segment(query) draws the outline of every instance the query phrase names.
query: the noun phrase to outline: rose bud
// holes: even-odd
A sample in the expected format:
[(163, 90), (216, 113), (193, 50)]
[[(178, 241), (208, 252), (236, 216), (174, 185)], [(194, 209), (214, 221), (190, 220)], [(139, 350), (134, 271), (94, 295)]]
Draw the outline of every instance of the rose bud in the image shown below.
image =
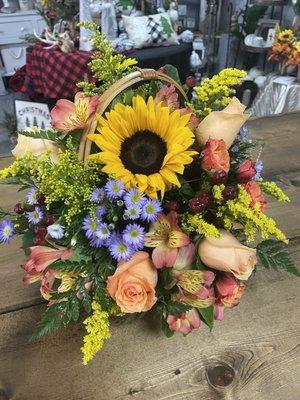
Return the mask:
[(196, 130), (196, 139), (194, 145), (198, 148), (202, 148), (206, 144), (209, 139), (223, 139), (226, 143), (227, 148), (231, 147), (236, 138), (239, 131), (250, 116), (250, 114), (244, 114), (246, 106), (245, 106), (235, 97), (233, 97), (228, 105), (222, 111), (213, 111), (201, 121)]
[(213, 269), (231, 273), (237, 278), (241, 280), (246, 280), (250, 277), (257, 262), (256, 254), (256, 250), (243, 245), (229, 232), (224, 230), (219, 230), (220, 237), (207, 237), (200, 242), (198, 250), (199, 257), (204, 264)]
[(237, 176), (238, 182), (242, 183), (246, 183), (252, 179), (255, 175), (256, 173), (255, 169), (255, 165), (253, 161), (251, 160), (246, 160), (240, 165), (239, 166), (237, 170)]
[(190, 88), (194, 88), (192, 87), (196, 86), (196, 84), (197, 82), (195, 77), (193, 76), (188, 76), (186, 79), (185, 84)]
[(216, 283), (215, 287), (216, 295), (216, 302), (220, 305), (226, 307), (231, 308), (238, 305), (241, 297), (246, 287), (244, 283), (238, 283), (235, 278), (229, 275), (223, 275)]
[(171, 331), (176, 332), (180, 332), (186, 335), (195, 330), (199, 329), (201, 325), (201, 322), (198, 311), (194, 308), (184, 313), (177, 315), (168, 315), (167, 320), (167, 322)]
[(180, 207), (180, 205), (178, 201), (176, 200), (171, 200), (167, 202), (165, 208), (169, 211), (174, 211), (178, 212)]
[(228, 173), (230, 166), (230, 159), (226, 144), (224, 140), (219, 140), (209, 139), (206, 144), (202, 152), (203, 159), (202, 160), (201, 165), (204, 170), (213, 172), (222, 170)]

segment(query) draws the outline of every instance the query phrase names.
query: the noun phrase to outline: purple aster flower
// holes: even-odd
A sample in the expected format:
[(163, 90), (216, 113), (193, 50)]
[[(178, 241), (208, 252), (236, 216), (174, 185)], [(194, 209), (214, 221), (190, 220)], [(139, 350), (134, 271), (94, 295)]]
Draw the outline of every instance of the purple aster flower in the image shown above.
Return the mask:
[(92, 192), (91, 199), (94, 203), (98, 204), (102, 203), (105, 197), (105, 192), (104, 188), (97, 188)]
[(132, 205), (141, 205), (143, 204), (145, 200), (145, 196), (139, 194), (137, 188), (131, 188), (124, 196), (124, 201), (126, 206), (130, 207)]
[(51, 237), (55, 239), (59, 239), (63, 238), (64, 234), (64, 227), (59, 224), (52, 224), (47, 227), (47, 232)]
[(2, 221), (0, 225), (0, 243), (4, 243), (7, 244), (9, 243), (11, 238), (14, 236), (15, 232), (15, 230), (14, 225), (12, 221), (8, 219), (6, 219)]
[(127, 244), (121, 239), (123, 238), (117, 237), (110, 243), (109, 247), (109, 251), (113, 258), (117, 260), (118, 262), (122, 260), (127, 260), (131, 257), (134, 252), (134, 248)]
[(132, 206), (128, 206), (125, 210), (125, 212), (124, 217), (125, 215), (127, 219), (135, 220), (139, 218), (141, 214), (141, 207), (138, 205), (130, 205)]
[(43, 219), (44, 215), (43, 211), (38, 207), (36, 206), (34, 210), (34, 211), (26, 213), (28, 220), (28, 221), (34, 225), (38, 224), (42, 219)]
[(99, 224), (96, 231), (95, 232), (95, 236), (103, 241), (108, 239), (111, 235), (111, 231), (110, 231), (107, 223), (102, 223), (100, 224)]
[(105, 206), (98, 206), (95, 211), (96, 218), (101, 221), (102, 217), (105, 215), (106, 211), (106, 210)]
[(256, 173), (254, 177), (252, 178), (255, 180), (257, 180), (261, 179), (261, 175), (263, 170), (263, 162), (262, 160), (258, 160), (255, 164), (255, 169)]
[(125, 243), (132, 246), (135, 250), (139, 250), (143, 248), (144, 246), (144, 237), (145, 233), (144, 228), (137, 224), (129, 224), (125, 229), (123, 232), (122, 237)]
[(85, 234), (88, 239), (89, 239), (93, 238), (96, 231), (98, 227), (97, 221), (93, 219), (88, 215), (83, 219), (82, 229), (85, 230)]
[(109, 200), (113, 200), (121, 198), (125, 191), (125, 188), (123, 183), (117, 180), (110, 180), (106, 183), (105, 187), (105, 191)]
[(245, 143), (249, 142), (250, 137), (249, 136), (249, 127), (248, 129), (247, 125), (243, 125), (240, 130), (240, 140)]
[(161, 205), (158, 200), (152, 199), (147, 199), (142, 208), (141, 218), (145, 221), (150, 222), (155, 221), (157, 218), (158, 213), (162, 211), (162, 209)]
[(29, 189), (26, 196), (26, 200), (29, 205), (36, 205), (38, 203), (37, 200), (38, 195), (37, 190), (37, 188), (33, 187)]
[(103, 240), (95, 236), (91, 238), (89, 243), (90, 243), (91, 248), (92, 247), (99, 248), (103, 247), (104, 244)]

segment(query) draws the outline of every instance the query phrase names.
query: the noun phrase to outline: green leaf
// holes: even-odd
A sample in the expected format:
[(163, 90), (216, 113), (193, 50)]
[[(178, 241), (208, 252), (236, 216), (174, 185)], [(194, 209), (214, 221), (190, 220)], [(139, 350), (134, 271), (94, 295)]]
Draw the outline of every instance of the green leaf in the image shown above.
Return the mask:
[(166, 75), (167, 75), (174, 79), (177, 83), (181, 84), (179, 74), (177, 68), (172, 65), (168, 64), (166, 64), (163, 68)]
[(177, 315), (185, 312), (190, 310), (193, 307), (189, 305), (184, 303), (176, 302), (169, 302), (167, 305), (167, 309), (169, 314), (173, 315)]
[(184, 178), (180, 177), (179, 179), (181, 184), (180, 190), (180, 194), (189, 199), (193, 198), (195, 194), (195, 193), (192, 187)]
[(257, 246), (256, 250), (262, 264), (265, 268), (277, 270), (281, 269), (293, 274), (300, 277), (300, 274), (295, 265), (290, 255), (287, 250), (287, 246), (283, 243), (277, 240), (270, 239), (262, 242)]
[(53, 129), (43, 130), (36, 129), (38, 130), (31, 129), (29, 130), (19, 131), (18, 133), (24, 136), (30, 137), (32, 138), (36, 138), (50, 140), (56, 142), (60, 140), (60, 134), (57, 130)]
[(163, 288), (167, 290), (169, 290), (172, 288), (173, 288), (177, 281), (177, 279), (172, 276), (170, 269), (166, 268), (164, 268), (159, 271), (159, 277), (160, 283)]
[(35, 236), (34, 230), (32, 229), (28, 229), (22, 236), (22, 242), (23, 246), (22, 246), (26, 256), (29, 256), (29, 247), (33, 246), (33, 240)]
[(202, 321), (208, 326), (210, 330), (212, 330), (214, 323), (214, 306), (212, 305), (206, 308), (198, 308), (198, 311), (200, 315)]
[(163, 317), (161, 321), (162, 323), (162, 329), (166, 337), (169, 338), (173, 336), (174, 334), (174, 332), (170, 329), (168, 324), (166, 320)]
[(195, 268), (193, 269), (200, 270), (207, 270), (207, 268), (202, 262), (199, 256), (200, 255), (197, 255), (195, 263), (194, 267), (195, 265)]
[(108, 311), (110, 307), (111, 303), (110, 299), (105, 288), (97, 281), (96, 280), (93, 284), (93, 288), (95, 295), (101, 306), (101, 307), (104, 311)]
[(41, 338), (43, 336), (47, 334), (51, 333), (56, 330), (61, 326), (63, 325), (63, 320), (61, 317), (61, 313), (63, 308), (63, 304), (66, 304), (64, 303), (57, 303), (47, 308), (38, 324), (37, 325), (34, 333), (31, 338), (31, 340), (37, 340)]

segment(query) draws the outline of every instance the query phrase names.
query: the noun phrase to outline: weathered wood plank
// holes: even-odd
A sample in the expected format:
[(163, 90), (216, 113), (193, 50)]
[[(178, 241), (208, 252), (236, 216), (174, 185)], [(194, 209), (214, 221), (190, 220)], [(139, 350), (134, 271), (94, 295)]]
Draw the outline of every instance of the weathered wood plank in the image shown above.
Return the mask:
[[(259, 269), (252, 279), (239, 307), (226, 312), (225, 321), (217, 323), (213, 332), (209, 333), (205, 327), (185, 338), (180, 335), (166, 340), (152, 316), (130, 323), (112, 324), (112, 336), (103, 349), (87, 367), (82, 366), (80, 353), (82, 330), (79, 325), (46, 337), (39, 343), (28, 343), (34, 323), (38, 320), (42, 306), (36, 306), (0, 316), (1, 331), (0, 340), (0, 376), (5, 386), (10, 389), (14, 400), (130, 400), (199, 400), (297, 400), (300, 390), (300, 384), (297, 374), (300, 362), (299, 343), (300, 316), (299, 311), (299, 282), (287, 273), (269, 272)], [(217, 373), (218, 386), (211, 385), (207, 379), (216, 366), (221, 367), (221, 376)], [(291, 244), (299, 265), (300, 259), (300, 239)], [(220, 386), (224, 381), (224, 367), (227, 372), (225, 383), (233, 382), (227, 386)]]
[(249, 121), (248, 125), (250, 126), (251, 137), (262, 140), (265, 144), (262, 155), (265, 168), (264, 172), (265, 176), (272, 176), (293, 171), (298, 171), (300, 166), (299, 152), (300, 134), (300, 113), (296, 113), (294, 114), (290, 114), (268, 117), (261, 118)]

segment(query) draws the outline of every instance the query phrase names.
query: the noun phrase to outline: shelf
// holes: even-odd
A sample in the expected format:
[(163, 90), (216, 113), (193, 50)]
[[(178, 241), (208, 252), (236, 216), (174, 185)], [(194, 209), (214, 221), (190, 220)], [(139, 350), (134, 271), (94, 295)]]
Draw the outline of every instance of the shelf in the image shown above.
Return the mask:
[(251, 53), (262, 54), (268, 52), (270, 49), (270, 47), (258, 47), (248, 46), (244, 44), (241, 44), (241, 50), (245, 52)]

